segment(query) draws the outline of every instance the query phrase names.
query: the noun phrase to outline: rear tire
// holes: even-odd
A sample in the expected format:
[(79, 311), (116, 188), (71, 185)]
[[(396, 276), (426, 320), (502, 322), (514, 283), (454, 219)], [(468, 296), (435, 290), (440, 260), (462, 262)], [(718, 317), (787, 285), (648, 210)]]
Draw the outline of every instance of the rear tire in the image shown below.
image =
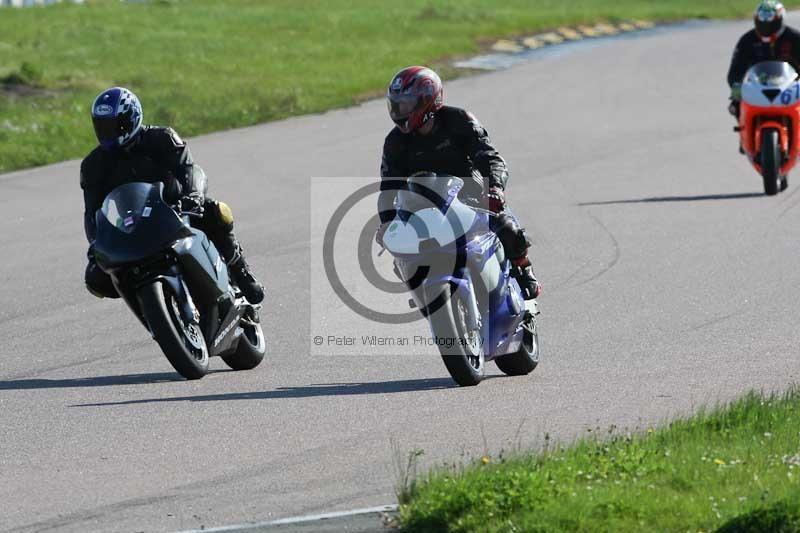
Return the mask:
[(780, 190), (781, 192), (785, 191), (788, 187), (788, 176), (783, 176), (781, 177), (780, 186)]
[(444, 363), (451, 376), (459, 386), (474, 386), (480, 383), (484, 374), (485, 367), (484, 345), (480, 329), (469, 331), (466, 322), (466, 315), (467, 305), (458, 292), (453, 293), (449, 282), (430, 289), (431, 294), (440, 294), (446, 299), (445, 304), (431, 315), (431, 328)]
[(765, 194), (771, 196), (778, 193), (781, 179), (780, 175), (781, 157), (778, 132), (774, 129), (770, 129), (765, 132), (762, 139), (761, 150), (761, 167), (764, 186)]
[(243, 331), (239, 339), (236, 351), (232, 354), (221, 356), (222, 360), (233, 370), (249, 370), (254, 368), (260, 364), (264, 357), (266, 352), (266, 346), (262, 328), (259, 322), (240, 322), (240, 326)]
[(199, 326), (195, 324), (184, 325), (183, 321), (178, 310), (176, 297), (171, 289), (160, 281), (156, 281), (139, 289), (137, 293), (142, 312), (154, 338), (173, 367), (180, 375), (189, 380), (202, 378), (208, 371), (209, 359), (207, 346)]
[(520, 376), (529, 374), (538, 366), (540, 357), (540, 348), (538, 336), (538, 331), (535, 316), (529, 315), (526, 319), (526, 328), (524, 333), (522, 345), (518, 351), (512, 354), (505, 355), (495, 359), (495, 363), (500, 370), (507, 375), (512, 376)]

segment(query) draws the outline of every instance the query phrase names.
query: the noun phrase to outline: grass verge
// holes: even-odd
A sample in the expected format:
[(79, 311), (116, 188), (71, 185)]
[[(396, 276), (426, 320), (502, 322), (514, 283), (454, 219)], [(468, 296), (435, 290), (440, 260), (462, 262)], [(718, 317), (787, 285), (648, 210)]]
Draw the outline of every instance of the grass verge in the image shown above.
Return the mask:
[[(596, 0), (405, 0), (396, 3), (377, 0), (156, 0), (137, 2), (89, 0), (84, 5), (62, 4), (37, 8), (0, 10), (0, 172), (82, 156), (95, 145), (87, 112), (94, 95), (110, 85), (127, 85), (142, 98), (147, 123), (174, 125), (182, 135), (189, 136), (345, 106), (382, 89), (396, 70), (410, 64), (437, 64), (438, 59), (477, 52), (485, 40), (569, 24), (637, 19), (671, 20), (695, 17), (736, 17), (750, 13), (755, 0), (722, 0), (703, 2), (692, 0), (618, 0), (609, 3)], [(737, 37), (731, 34), (731, 47)]]
[(508, 459), (484, 460), (459, 470), (451, 469), (436, 471), (410, 484), (399, 495), (401, 505), (399, 518), (404, 531), (720, 531), (728, 533), (747, 531), (800, 532), (800, 388), (784, 394), (766, 397), (753, 393), (725, 407), (701, 413), (645, 433), (581, 441), (567, 447)]

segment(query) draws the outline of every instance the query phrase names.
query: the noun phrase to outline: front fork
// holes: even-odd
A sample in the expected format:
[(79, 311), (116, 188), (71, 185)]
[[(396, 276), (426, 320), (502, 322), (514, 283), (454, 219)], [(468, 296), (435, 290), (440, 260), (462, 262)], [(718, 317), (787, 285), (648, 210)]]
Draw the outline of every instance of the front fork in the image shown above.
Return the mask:
[[(432, 294), (441, 290), (441, 286), (446, 282), (450, 284), (453, 288), (452, 293), (454, 297), (457, 294), (466, 305), (467, 316), (466, 317), (467, 325), (470, 330), (476, 330), (481, 327), (480, 312), (478, 307), (477, 300), (472, 281), (467, 277), (462, 278), (450, 275), (432, 280), (426, 280), (423, 286), (425, 296), (424, 300), (429, 307), (441, 294)], [(441, 305), (449, 305), (449, 301), (444, 301)], [(439, 309), (432, 309), (433, 313)]]
[[(172, 291), (178, 304), (178, 311), (184, 324), (194, 324), (199, 325), (200, 314), (187, 287), (183, 278), (176, 265), (168, 267), (166, 272), (155, 274), (149, 273), (140, 279), (137, 279), (132, 285), (132, 291), (134, 296), (133, 301), (139, 302), (135, 295), (141, 287), (157, 282), (163, 283)], [(149, 328), (141, 316), (141, 313), (134, 309), (135, 314), (139, 316), (145, 326)], [(136, 276), (139, 272), (135, 268), (131, 275)]]
[(165, 276), (155, 278), (170, 287), (175, 294), (178, 304), (181, 317), (185, 324), (194, 324), (199, 325), (199, 320), (200, 316), (198, 311), (189, 292), (183, 279), (179, 275)]
[(782, 123), (774, 121), (768, 121), (760, 124), (755, 132), (755, 141), (754, 143), (756, 154), (760, 154), (763, 136), (764, 131), (775, 129), (778, 132), (781, 151), (781, 155), (785, 159), (789, 151), (789, 135), (788, 128)]

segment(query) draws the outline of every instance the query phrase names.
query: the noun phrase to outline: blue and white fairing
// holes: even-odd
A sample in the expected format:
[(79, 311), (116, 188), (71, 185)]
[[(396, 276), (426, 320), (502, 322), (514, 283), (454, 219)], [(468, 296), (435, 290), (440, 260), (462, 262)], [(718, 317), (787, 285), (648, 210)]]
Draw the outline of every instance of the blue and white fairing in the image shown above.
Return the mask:
[(425, 287), (438, 285), (445, 281), (455, 284), (469, 308), (468, 326), (481, 328), (485, 343), (487, 359), (519, 350), (523, 336), (522, 323), (526, 306), (518, 283), (510, 274), (510, 264), (495, 233), (490, 228), (490, 212), (464, 205), (457, 196), (463, 185), (462, 179), (451, 177), (414, 177), (409, 179), (409, 188), (398, 192), (395, 208), (397, 214), (384, 235), (384, 245), (394, 257), (398, 273), (407, 281), (417, 277), (421, 271), (426, 274), (419, 290), (411, 290), (418, 308), (425, 308)]
[(762, 107), (774, 107), (795, 105), (800, 98), (800, 83), (798, 83), (798, 74), (790, 64), (780, 61), (765, 61), (757, 64), (750, 68), (745, 75), (742, 85), (742, 100), (750, 105)]
[(476, 223), (478, 218), (477, 213), (458, 200), (457, 195), (463, 186), (463, 181), (458, 178), (434, 178), (442, 182), (437, 184), (429, 180), (423, 183), (416, 180), (409, 190), (399, 191), (396, 208), (398, 213), (384, 235), (384, 243), (389, 251), (395, 256), (414, 255), (424, 252), (431, 251), (430, 247), (441, 248), (455, 245), (458, 240), (463, 238)]

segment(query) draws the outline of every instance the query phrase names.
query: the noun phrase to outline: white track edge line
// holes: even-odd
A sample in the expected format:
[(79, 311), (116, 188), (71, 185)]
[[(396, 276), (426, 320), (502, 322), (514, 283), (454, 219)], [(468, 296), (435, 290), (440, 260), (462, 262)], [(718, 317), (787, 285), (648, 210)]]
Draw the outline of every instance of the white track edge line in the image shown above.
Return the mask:
[(344, 517), (383, 512), (392, 512), (398, 510), (398, 505), (394, 504), (387, 504), (387, 505), (343, 511), (293, 517), (256, 523), (251, 523), (200, 529), (186, 530), (177, 533), (210, 533), (231, 531), (252, 529), (269, 526), (292, 524)]

